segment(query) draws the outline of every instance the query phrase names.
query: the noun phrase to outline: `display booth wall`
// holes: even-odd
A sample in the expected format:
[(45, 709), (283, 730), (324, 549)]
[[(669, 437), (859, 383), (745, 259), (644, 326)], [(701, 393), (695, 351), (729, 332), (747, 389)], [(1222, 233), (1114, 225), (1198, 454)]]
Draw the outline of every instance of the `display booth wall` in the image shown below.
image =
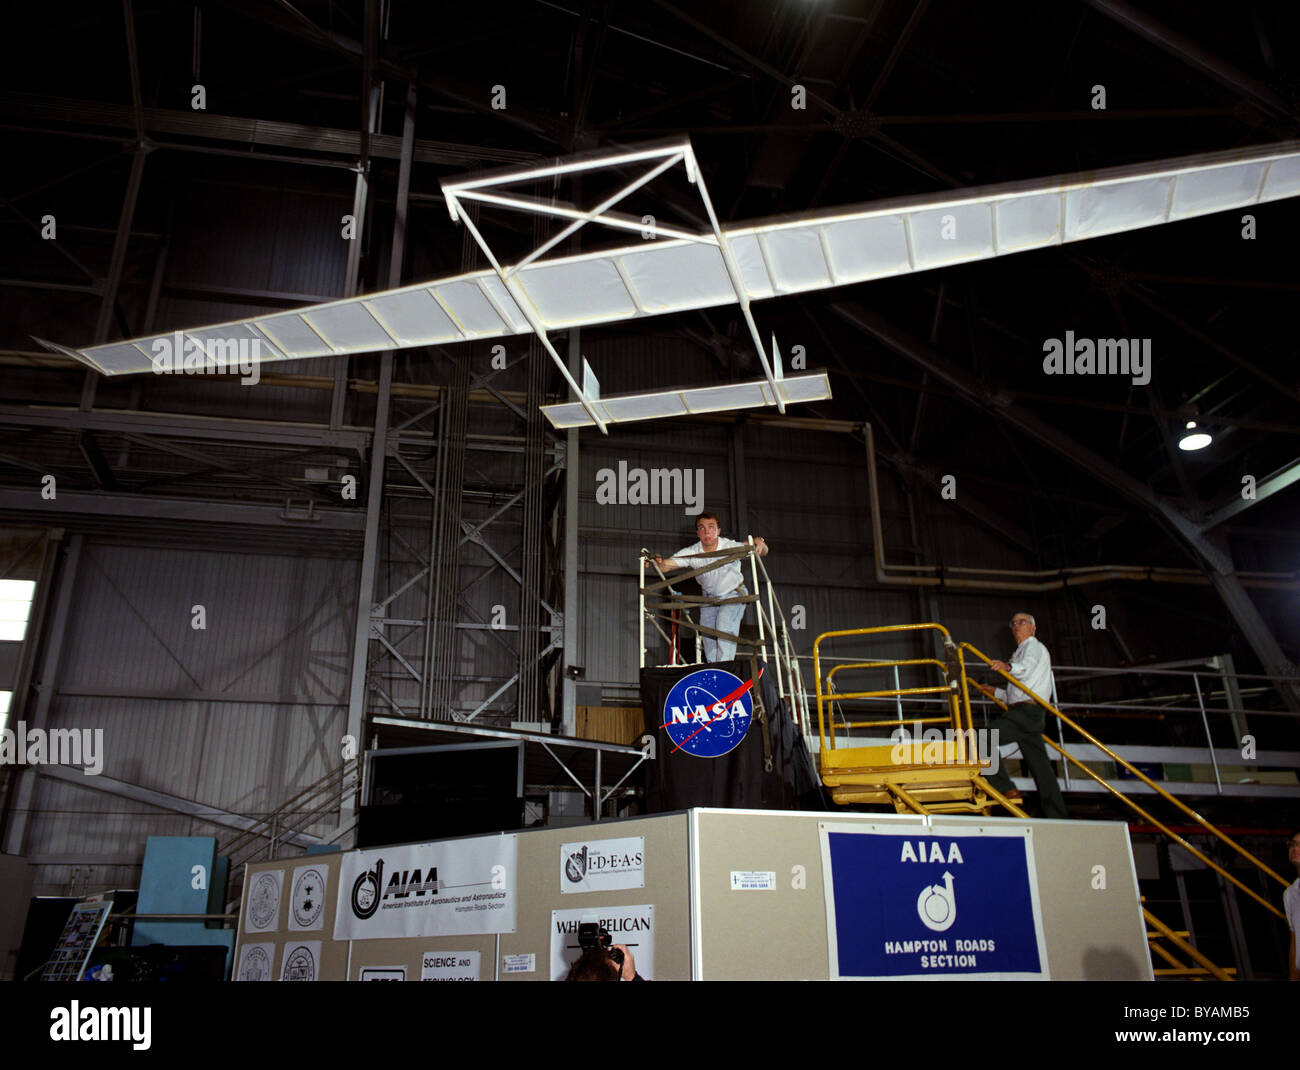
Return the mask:
[(247, 868), (234, 970), (236, 979), (353, 980), (559, 980), (578, 953), (577, 928), (581, 921), (597, 921), (633, 950), (639, 973), (651, 980), (890, 978), (1152, 979), (1127, 826), (1119, 823), (941, 816), (694, 809), (687, 812), (253, 864)]

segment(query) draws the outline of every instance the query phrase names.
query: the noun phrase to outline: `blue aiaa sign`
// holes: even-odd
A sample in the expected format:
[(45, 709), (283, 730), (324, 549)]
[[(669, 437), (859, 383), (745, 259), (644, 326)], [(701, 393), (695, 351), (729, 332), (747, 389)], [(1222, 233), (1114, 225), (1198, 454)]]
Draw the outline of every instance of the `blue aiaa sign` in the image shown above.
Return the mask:
[(1049, 977), (1029, 835), (1023, 828), (995, 829), (984, 826), (979, 834), (945, 835), (917, 826), (890, 828), (823, 822), (821, 832), (826, 884), (832, 978), (1045, 978)]
[(754, 715), (750, 684), (723, 670), (707, 668), (688, 673), (675, 683), (664, 700), (663, 725), (676, 750), (699, 757), (715, 758), (726, 754), (742, 743)]

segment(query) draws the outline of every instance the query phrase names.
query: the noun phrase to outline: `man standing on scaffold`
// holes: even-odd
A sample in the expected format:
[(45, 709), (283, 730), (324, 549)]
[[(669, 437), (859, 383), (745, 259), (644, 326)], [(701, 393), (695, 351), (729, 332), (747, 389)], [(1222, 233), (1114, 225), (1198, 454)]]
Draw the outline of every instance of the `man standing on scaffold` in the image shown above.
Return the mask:
[[(711, 556), (719, 556), (721, 552), (746, 547), (746, 543), (720, 537), (720, 527), (717, 515), (704, 511), (698, 516), (695, 528), (700, 541), (678, 551), (669, 560), (656, 555), (652, 558), (664, 573), (684, 568), (699, 568), (708, 564)], [(706, 598), (715, 599), (739, 598), (747, 594), (740, 559), (696, 576)], [(702, 605), (698, 621), (701, 626), (736, 636), (745, 611), (745, 603), (722, 605)], [(736, 641), (703, 636), (704, 659), (708, 662), (731, 661), (736, 655)], [(763, 538), (756, 537), (753, 544), (759, 556), (767, 556), (768, 548)]]

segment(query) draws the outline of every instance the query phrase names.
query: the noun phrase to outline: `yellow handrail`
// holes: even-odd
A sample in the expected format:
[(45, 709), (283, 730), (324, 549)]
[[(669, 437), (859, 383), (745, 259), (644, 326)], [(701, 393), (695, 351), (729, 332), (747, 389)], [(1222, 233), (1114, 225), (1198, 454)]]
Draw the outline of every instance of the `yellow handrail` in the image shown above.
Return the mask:
[[(1213, 963), (1189, 943), (1180, 938), (1176, 933), (1154, 917), (1144, 905), (1142, 909), (1145, 918), (1156, 930), (1194, 961), (1198, 963), (1221, 981), (1235, 980), (1226, 971)], [(1182, 966), (1162, 949), (1155, 945), (1151, 945), (1163, 957), (1182, 971)]]
[(886, 697), (894, 697), (921, 694), (946, 694), (950, 689), (946, 686), (932, 686), (926, 687), (906, 688), (859, 692), (834, 692), (836, 702), (860, 699)]
[(898, 667), (929, 664), (944, 668), (944, 663), (934, 658), (918, 658), (864, 662), (841, 663), (832, 667), (827, 675), (827, 683), (829, 684), (837, 672), (855, 669), (868, 669)]
[[(830, 715), (829, 738), (826, 723), (831, 710), (842, 701), (947, 693), (949, 716), (875, 721), (844, 721), (846, 728), (881, 727), (920, 723), (931, 724), (947, 722), (957, 729), (962, 754), (967, 732), (975, 733), (964, 651), (969, 651), (996, 673), (1143, 782), (1284, 887), (1290, 883), (1060, 711), (1008, 673), (993, 668), (992, 660), (970, 643), (954, 643), (946, 628), (934, 621), (919, 624), (891, 625), (833, 631), (820, 634), (812, 645), (819, 734), (823, 755), (834, 748), (835, 717)], [(824, 678), (821, 671), (821, 643), (828, 639), (920, 631), (938, 631), (944, 639), (946, 662), (931, 657), (842, 663), (831, 668)], [(1151, 951), (1173, 968), (1152, 971), (1159, 976), (1211, 976), (1232, 981), (1235, 970), (1219, 968), (1183, 938), (1187, 935), (1168, 928), (1143, 906), (1144, 918), (1155, 931), (1149, 934)], [(840, 693), (834, 690), (834, 676), (838, 671), (853, 669), (882, 669), (933, 664), (943, 673), (948, 686), (883, 689)], [(1108, 790), (1140, 816), (1225, 879), (1280, 918), (1283, 912), (1187, 841), (1044, 734), (1044, 740), (1068, 762)], [(924, 814), (932, 812), (925, 803), (900, 783), (884, 784), (899, 809)], [(972, 783), (1012, 814), (1025, 819), (1029, 816), (1011, 799), (994, 789), (984, 776), (975, 775)], [(1186, 966), (1155, 941), (1163, 937), (1198, 966)], [(878, 771), (866, 768), (859, 770), (837, 769), (838, 774)], [(993, 699), (998, 708), (1008, 709), (1003, 702)]]
[[(819, 736), (820, 744), (823, 751), (834, 748), (834, 731), (833, 718), (829, 739), (826, 728), (826, 705), (850, 696), (839, 695), (830, 690), (831, 678), (834, 672), (833, 668), (824, 679), (821, 670), (821, 645), (824, 640), (835, 638), (928, 630), (939, 631), (947, 643), (952, 643), (950, 633), (942, 625), (933, 622), (918, 624), (892, 625), (832, 631), (820, 634), (813, 643), (814, 673), (816, 690)], [(903, 663), (918, 660), (922, 663), (934, 663), (943, 669), (943, 663), (933, 659), (906, 659)], [(955, 716), (950, 716), (955, 728), (961, 729), (959, 708)], [(891, 663), (877, 663), (872, 666), (889, 667)], [(950, 701), (950, 715), (953, 706)]]
[(921, 724), (951, 724), (951, 717), (943, 717), (919, 718), (907, 718), (879, 721), (845, 721), (844, 726), (848, 728), (861, 728), (897, 726)]
[(1005, 796), (992, 786), (984, 776), (977, 778), (977, 782), (984, 792), (992, 797), (1011, 813), (1017, 816), (1028, 819), (1028, 814), (1011, 799)]
[[(971, 644), (964, 642), (958, 645), (961, 650), (969, 650), (995, 672), (1089, 742), (1177, 807), (1259, 869), (1286, 887), (1290, 884), (1264, 863), (1198, 814), (1053, 706), (1012, 676), (993, 667), (991, 660)], [(1073, 765), (1101, 784), (1141, 816), (1154, 825), (1185, 849), (1279, 917), (1285, 917), (1282, 911), (1247, 886), (1147, 812), (1128, 796), (1114, 787), (1045, 734), (1043, 739)]]

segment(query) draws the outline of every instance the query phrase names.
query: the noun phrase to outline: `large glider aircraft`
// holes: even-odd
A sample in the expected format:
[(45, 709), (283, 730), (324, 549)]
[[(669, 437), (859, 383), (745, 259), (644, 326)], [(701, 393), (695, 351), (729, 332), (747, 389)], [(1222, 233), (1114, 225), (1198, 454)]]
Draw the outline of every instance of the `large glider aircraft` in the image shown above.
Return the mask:
[[(156, 371), (158, 353), (179, 343), (198, 359), (251, 350), (264, 362), (366, 353), (535, 333), (573, 390), (574, 401), (542, 408), (556, 428), (591, 426), (671, 416), (820, 400), (831, 395), (825, 372), (785, 377), (774, 340), (770, 359), (752, 315), (752, 302), (1048, 247), (1300, 195), (1300, 142), (1289, 142), (1063, 176), (915, 196), (723, 226), (718, 222), (690, 142), (683, 139), (626, 149), (608, 150), (441, 183), (449, 212), (468, 228), (492, 265), (483, 270), (297, 309), (83, 348), (40, 342), (109, 376)], [(762, 380), (603, 397), (588, 367), (579, 386), (549, 340), (552, 332), (738, 303), (765, 373)], [(697, 232), (616, 212), (618, 203), (679, 163), (700, 195), (710, 226)], [(502, 265), (465, 209), (471, 202), (569, 220), (566, 226), (518, 262)], [(528, 197), (509, 188), (589, 171), (644, 168), (636, 178), (589, 210)], [(588, 223), (640, 234), (630, 245), (547, 259), (546, 254)]]

